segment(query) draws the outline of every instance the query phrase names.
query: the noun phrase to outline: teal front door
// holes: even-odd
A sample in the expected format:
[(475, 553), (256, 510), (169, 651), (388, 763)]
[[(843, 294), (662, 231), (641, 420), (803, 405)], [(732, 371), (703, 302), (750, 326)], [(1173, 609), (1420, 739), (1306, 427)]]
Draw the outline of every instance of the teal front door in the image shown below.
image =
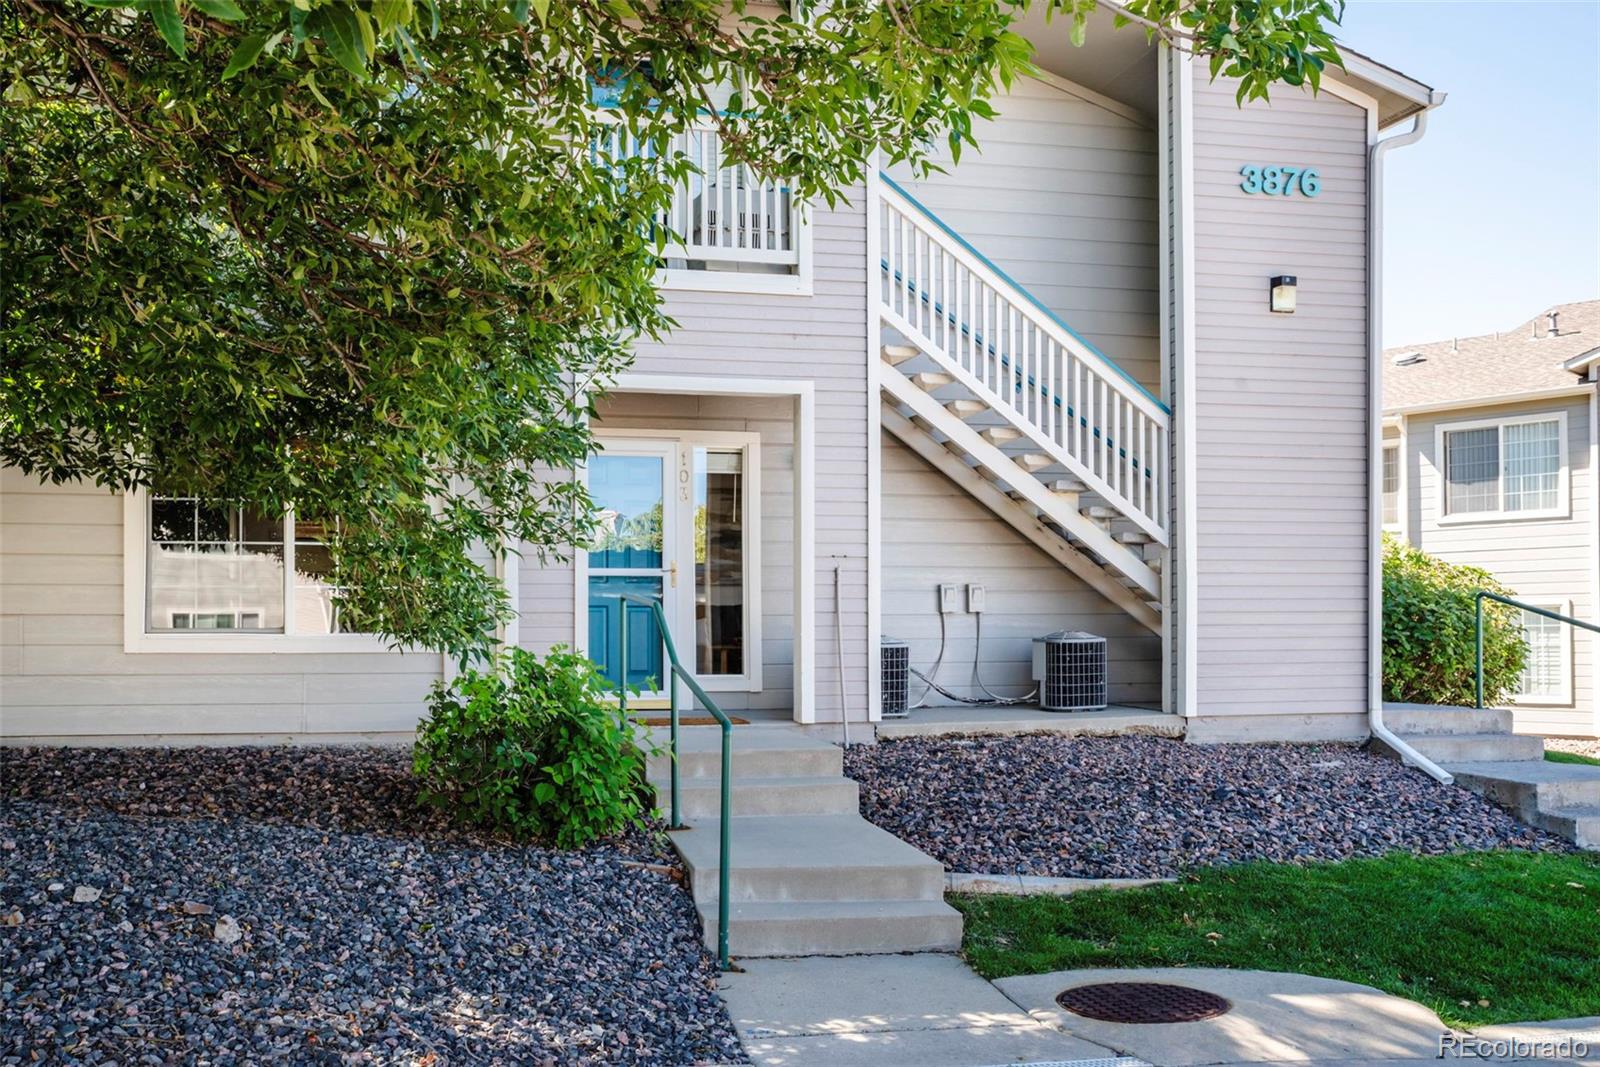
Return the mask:
[(600, 529), (588, 556), (588, 654), (612, 682), (618, 681), (624, 612), (627, 620), (627, 684), (648, 698), (666, 695), (664, 647), (653, 611), (647, 605), (615, 598), (618, 593), (661, 599), (667, 619), (675, 619), (675, 508), (671, 482), (676, 470), (676, 446), (671, 442), (616, 439), (601, 442), (604, 450), (588, 463), (588, 489), (599, 515)]

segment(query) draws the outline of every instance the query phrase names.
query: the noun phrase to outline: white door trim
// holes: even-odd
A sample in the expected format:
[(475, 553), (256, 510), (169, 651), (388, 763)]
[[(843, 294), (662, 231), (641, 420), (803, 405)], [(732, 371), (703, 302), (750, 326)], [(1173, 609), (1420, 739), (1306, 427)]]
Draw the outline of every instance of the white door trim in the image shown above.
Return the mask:
[[(677, 443), (677, 468), (692, 481), (692, 454), (697, 447), (744, 450), (746, 460), (744, 475), (743, 524), (747, 534), (745, 550), (745, 616), (744, 639), (746, 671), (738, 675), (696, 676), (697, 682), (709, 692), (760, 692), (763, 688), (763, 640), (761, 583), (763, 526), (760, 516), (762, 481), (761, 435), (756, 432), (641, 428), (602, 428), (595, 436), (599, 439), (625, 440), (629, 439), (670, 440)], [(683, 588), (693, 589), (689, 563), (693, 558), (693, 501), (682, 494), (685, 481), (678, 481), (677, 556), (686, 563), (682, 569), (691, 584)], [(680, 656), (689, 661), (693, 656), (694, 617), (692, 596), (679, 596), (673, 634)]]
[(815, 533), (815, 383), (806, 380), (715, 377), (627, 372), (619, 375), (609, 391), (693, 395), (791, 397), (793, 404), (794, 436), (794, 496), (795, 524), (793, 632), (793, 712), (795, 721), (804, 724), (816, 722), (815, 601), (816, 542)]

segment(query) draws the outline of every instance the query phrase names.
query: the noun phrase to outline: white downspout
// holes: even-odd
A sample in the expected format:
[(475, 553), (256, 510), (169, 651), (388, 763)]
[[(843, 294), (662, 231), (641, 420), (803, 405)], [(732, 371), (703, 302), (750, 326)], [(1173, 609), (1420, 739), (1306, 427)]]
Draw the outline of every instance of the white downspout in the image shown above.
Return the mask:
[[(1368, 174), (1368, 283), (1367, 287), (1369, 383), (1368, 412), (1368, 498), (1369, 531), (1368, 542), (1368, 701), (1370, 730), (1374, 738), (1383, 741), (1408, 764), (1415, 766), (1445, 785), (1453, 782), (1453, 776), (1409, 745), (1384, 724), (1381, 681), (1382, 645), (1381, 476), (1382, 394), (1383, 357), (1382, 346), (1382, 267), (1383, 159), (1389, 150), (1418, 142), (1425, 133), (1429, 112), (1427, 108), (1417, 113), (1411, 131), (1376, 142), (1370, 147)], [(1433, 93), (1428, 108), (1442, 104), (1446, 94)]]

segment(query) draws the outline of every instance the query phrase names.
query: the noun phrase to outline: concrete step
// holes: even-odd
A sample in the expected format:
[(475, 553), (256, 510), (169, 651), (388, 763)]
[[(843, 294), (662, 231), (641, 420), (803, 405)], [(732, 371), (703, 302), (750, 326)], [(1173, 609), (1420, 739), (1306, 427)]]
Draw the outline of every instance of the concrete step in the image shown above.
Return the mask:
[(910, 376), (911, 382), (923, 390), (928, 391), (952, 384), (955, 380), (954, 376), (943, 372), (919, 372)]
[[(955, 952), (961, 944), (962, 915), (941, 900), (794, 902), (740, 902), (730, 906), (730, 953), (740, 957), (843, 955), (932, 951)], [(715, 903), (704, 903), (699, 908), (708, 947), (716, 948), (718, 914)]]
[(1543, 761), (1543, 740), (1539, 736), (1495, 733), (1436, 734), (1400, 734), (1401, 738), (1423, 755), (1438, 763), (1500, 762)]
[(1572, 840), (1582, 848), (1600, 851), (1600, 805), (1553, 809), (1549, 811), (1541, 811), (1534, 820), (1535, 824)]
[[(736, 902), (839, 901), (942, 899), (944, 876), (942, 865), (917, 849), (853, 814), (795, 815), (784, 818), (737, 816), (730, 822), (730, 898)], [(701, 902), (717, 899), (720, 858), (719, 822), (707, 818), (688, 830), (669, 833), (689, 870), (695, 899)]]
[[(811, 776), (746, 777), (735, 774), (730, 799), (734, 817), (840, 814), (850, 815), (859, 812), (859, 787), (853, 780), (834, 775)], [(680, 813), (683, 819), (692, 823), (720, 817), (721, 790), (719, 778), (714, 777), (680, 778)], [(670, 811), (670, 781), (664, 775), (650, 780), (657, 792), (657, 804), (665, 817)]]
[[(843, 754), (839, 747), (786, 726), (734, 726), (732, 738), (732, 757), (735, 779), (754, 778), (842, 776)], [(698, 778), (719, 779), (721, 731), (715, 726), (680, 727), (680, 782)], [(663, 752), (650, 758), (647, 767), (648, 778), (665, 780), (668, 776), (668, 731), (665, 726), (650, 729), (650, 735)]]
[(914, 358), (920, 354), (920, 350), (913, 345), (889, 344), (881, 347), (881, 358), (892, 365), (898, 365)]
[(1384, 722), (1392, 731), (1405, 736), (1418, 735), (1511, 733), (1513, 726), (1512, 712), (1504, 709), (1482, 709), (1412, 704), (1385, 705)]
[(1600, 767), (1539, 761), (1445, 763), (1445, 769), (1451, 772), (1459, 783), (1528, 819), (1541, 810), (1547, 813), (1576, 808), (1600, 807)]

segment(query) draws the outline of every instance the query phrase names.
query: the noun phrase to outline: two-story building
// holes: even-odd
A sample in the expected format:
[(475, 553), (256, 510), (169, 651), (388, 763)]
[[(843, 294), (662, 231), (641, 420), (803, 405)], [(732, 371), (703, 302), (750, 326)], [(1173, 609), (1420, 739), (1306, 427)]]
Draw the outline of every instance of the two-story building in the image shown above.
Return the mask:
[[(1028, 694), (1033, 637), (1067, 629), (1105, 636), (1111, 701), (1180, 716), (1191, 740), (1363, 738), (1377, 703), (1380, 353), (1377, 332), (1384, 154), (1416, 138), (1441, 93), (1350, 50), (1317, 94), (1280, 85), (1270, 101), (1236, 105), (1233, 84), (1209, 79), (1205, 64), (1097, 20), (1081, 50), (1041, 19), (1021, 28), (1037, 42), (1040, 73), (1001, 95), (961, 162), (925, 180), (875, 167), (837, 208), (797, 202), (782, 182), (727, 164), (709, 127), (684, 143), (702, 166), (664, 221), (683, 239), (668, 251), (661, 279), (677, 329), (662, 343), (640, 345), (634, 365), (599, 403), (600, 453), (579, 472), (602, 510), (607, 533), (566, 566), (512, 559), (503, 569), (521, 616), (505, 637), (535, 650), (566, 642), (614, 665), (619, 589), (661, 596), (679, 649), (692, 650), (700, 682), (733, 712), (818, 726), (880, 719), (881, 640), (908, 641), (911, 664), (959, 696)], [(6, 740), (199, 742), (408, 738), (444, 665), (437, 654), (388, 652), (375, 637), (340, 632), (315, 528), (184, 502), (38, 483), (7, 470), (0, 500), (0, 660)], [(646, 620), (631, 628), (633, 681), (660, 677), (660, 648)]]
[[(1597, 392), (1600, 388), (1600, 300), (1556, 306), (1505, 332), (1394, 348), (1385, 351), (1382, 516), (1385, 528), (1436, 557), (1487, 569), (1525, 603), (1562, 615), (1592, 621), (1600, 604), (1600, 496), (1597, 492)], [(1554, 736), (1600, 737), (1599, 639), (1553, 619), (1523, 612), (1530, 657), (1514, 705), (1517, 730)]]

